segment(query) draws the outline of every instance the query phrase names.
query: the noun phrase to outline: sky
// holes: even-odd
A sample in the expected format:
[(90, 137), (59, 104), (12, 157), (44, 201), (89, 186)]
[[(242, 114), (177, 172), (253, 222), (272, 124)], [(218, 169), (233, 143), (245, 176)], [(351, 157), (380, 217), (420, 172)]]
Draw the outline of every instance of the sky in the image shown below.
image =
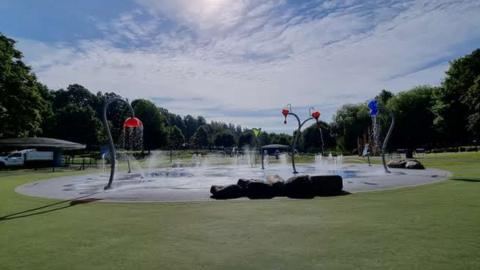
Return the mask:
[(342, 104), (363, 102), (373, 97), (383, 89), (397, 93), (419, 85), (439, 85), (451, 60), (469, 53), (480, 46), (480, 0), (462, 1), (431, 0), (423, 1), (388, 1), (246, 0), (41, 0), (0, 0), (0, 32), (14, 39), (41, 82), (53, 89), (66, 88), (69, 84), (78, 83), (95, 92), (113, 91), (129, 99), (146, 98), (174, 113), (182, 115), (202, 115), (209, 121), (230, 122), (251, 128), (260, 127), (268, 131), (291, 133), (295, 128), (294, 122), (284, 125), (280, 110), (287, 104), (291, 104), (294, 112), (307, 118), (310, 106), (320, 110), (322, 120), (329, 122)]

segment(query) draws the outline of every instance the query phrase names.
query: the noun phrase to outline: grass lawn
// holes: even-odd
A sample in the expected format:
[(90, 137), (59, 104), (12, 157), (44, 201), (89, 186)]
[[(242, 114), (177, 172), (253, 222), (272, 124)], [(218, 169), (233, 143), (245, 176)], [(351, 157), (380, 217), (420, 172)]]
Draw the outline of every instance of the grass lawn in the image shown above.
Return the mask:
[[(89, 203), (70, 206), (70, 203), (23, 196), (13, 192), (16, 186), (31, 181), (74, 172), (0, 172), (0, 216), (7, 216), (0, 220), (0, 269), (260, 269), (480, 269), (480, 153), (460, 153), (456, 154), (431, 154), (422, 160), (428, 166), (449, 170), (455, 173), (451, 180), (429, 185), (387, 191), (355, 194), (346, 196), (317, 198), (309, 200), (276, 199), (270, 200), (140, 204)], [(15, 215), (11, 214), (44, 206), (48, 207)]]

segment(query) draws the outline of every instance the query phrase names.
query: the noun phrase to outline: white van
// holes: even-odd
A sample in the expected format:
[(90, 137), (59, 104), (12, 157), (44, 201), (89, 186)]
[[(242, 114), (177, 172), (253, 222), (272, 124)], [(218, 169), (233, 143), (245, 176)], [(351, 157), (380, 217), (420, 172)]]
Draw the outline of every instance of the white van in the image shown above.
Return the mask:
[(54, 153), (51, 151), (37, 151), (34, 149), (26, 149), (24, 150), (11, 152), (6, 156), (0, 156), (0, 167), (4, 167), (23, 166), (28, 163), (42, 163), (53, 162), (54, 157)]

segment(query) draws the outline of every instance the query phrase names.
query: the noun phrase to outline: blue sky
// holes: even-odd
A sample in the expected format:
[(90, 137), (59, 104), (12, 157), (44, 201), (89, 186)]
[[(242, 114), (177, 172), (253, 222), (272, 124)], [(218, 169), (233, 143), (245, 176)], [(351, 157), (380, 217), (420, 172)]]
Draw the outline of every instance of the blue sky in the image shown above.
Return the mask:
[(181, 114), (205, 115), (208, 120), (232, 122), (250, 127), (262, 127), (267, 130), (290, 133), (294, 128), (293, 121), (284, 127), (279, 110), (289, 102), (300, 115), (306, 115), (310, 106), (320, 109), (323, 120), (330, 121), (335, 110), (342, 104), (361, 102), (371, 98), (382, 89), (398, 92), (422, 84), (439, 85), (450, 60), (466, 54), (480, 46), (480, 1), (365, 1), (267, 0), (263, 1), (243, 0), (105, 0), (101, 1), (45, 0), (1, 0), (0, 5), (0, 31), (18, 41), (18, 45), (40, 80), (53, 89), (63, 88), (72, 83), (79, 83), (94, 91), (114, 91), (128, 98), (148, 98), (173, 112)]

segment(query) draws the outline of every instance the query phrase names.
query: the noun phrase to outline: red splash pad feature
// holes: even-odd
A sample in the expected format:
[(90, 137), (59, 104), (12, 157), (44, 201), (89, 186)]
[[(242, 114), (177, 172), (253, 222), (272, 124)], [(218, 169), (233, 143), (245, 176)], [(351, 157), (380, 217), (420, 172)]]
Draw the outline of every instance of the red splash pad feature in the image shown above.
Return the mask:
[(143, 124), (141, 120), (135, 117), (131, 117), (126, 119), (123, 125), (124, 128), (138, 128), (143, 126)]
[(319, 111), (315, 111), (314, 112), (313, 111), (311, 115), (314, 119), (318, 120), (321, 114)]

